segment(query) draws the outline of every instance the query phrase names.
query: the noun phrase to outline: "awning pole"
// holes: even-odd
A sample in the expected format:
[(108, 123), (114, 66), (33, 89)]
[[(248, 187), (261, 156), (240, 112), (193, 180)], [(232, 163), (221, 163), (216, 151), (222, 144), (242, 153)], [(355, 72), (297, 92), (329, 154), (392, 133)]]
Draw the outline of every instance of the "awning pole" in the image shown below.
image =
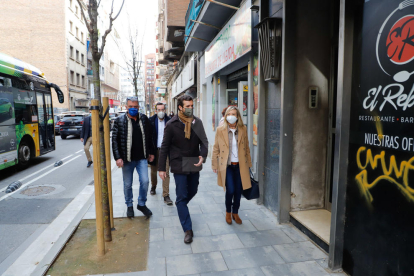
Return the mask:
[(184, 35), (187, 37), (196, 39), (202, 41), (209, 43), (212, 42), (207, 40), (206, 40), (192, 36)]
[(239, 8), (234, 6), (233, 6), (223, 3), (213, 0), (206, 0), (206, 1), (220, 5), (230, 8), (237, 10), (239, 10)]
[(215, 26), (202, 22), (194, 20), (191, 19), (191, 21), (196, 23), (204, 25), (210, 27), (220, 30), (222, 29), (220, 28)]

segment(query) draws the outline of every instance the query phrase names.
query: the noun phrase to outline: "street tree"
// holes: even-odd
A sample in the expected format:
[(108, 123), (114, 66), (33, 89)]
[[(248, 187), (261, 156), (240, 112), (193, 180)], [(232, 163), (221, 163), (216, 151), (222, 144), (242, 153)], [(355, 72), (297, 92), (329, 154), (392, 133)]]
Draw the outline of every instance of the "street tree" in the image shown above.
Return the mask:
[[(104, 218), (105, 240), (110, 242), (112, 239), (110, 221), (110, 213), (108, 191), (107, 166), (105, 155), (105, 148), (103, 124), (102, 116), (105, 112), (102, 108), (99, 61), (104, 51), (107, 37), (112, 30), (113, 23), (118, 17), (121, 12), (125, 0), (123, 0), (118, 12), (115, 15), (114, 10), (114, 4), (115, 0), (112, 0), (111, 9), (109, 15), (109, 27), (102, 33), (100, 46), (98, 44), (100, 33), (98, 27), (98, 9), (101, 3), (101, 0), (89, 0), (87, 5), (81, 0), (77, 0), (78, 4), (79, 4), (83, 19), (88, 31), (90, 39), (90, 49), (92, 57), (92, 66), (93, 76), (92, 81), (94, 89), (94, 99), (98, 100), (100, 109), (99, 130), (99, 146), (100, 164), (94, 164), (99, 166), (100, 173), (101, 177), (103, 214)], [(87, 11), (88, 18), (85, 16), (84, 7)]]
[(138, 98), (138, 84), (139, 78), (142, 68), (142, 52), (143, 44), (145, 33), (145, 27), (143, 28), (144, 32), (140, 36), (139, 29), (132, 21), (129, 14), (127, 12), (127, 20), (126, 24), (128, 25), (127, 37), (128, 41), (127, 45), (127, 51), (124, 47), (125, 43), (124, 45), (119, 39), (114, 39), (115, 42), (121, 54), (123, 60), (126, 65), (126, 70), (128, 74), (134, 88), (134, 95)]

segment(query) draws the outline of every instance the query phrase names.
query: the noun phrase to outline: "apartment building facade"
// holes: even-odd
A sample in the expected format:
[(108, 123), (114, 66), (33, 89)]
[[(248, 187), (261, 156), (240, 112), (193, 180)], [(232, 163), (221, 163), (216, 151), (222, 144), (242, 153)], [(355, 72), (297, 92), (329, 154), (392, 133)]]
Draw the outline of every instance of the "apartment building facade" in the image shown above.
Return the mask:
[(55, 1), (43, 1), (41, 6), (36, 2), (30, 1), (22, 5), (18, 2), (8, 1), (2, 4), (2, 23), (0, 27), (0, 36), (5, 39), (0, 39), (0, 51), (34, 65), (43, 71), (48, 80), (60, 85), (66, 101), (62, 104), (59, 103), (56, 96), (52, 94), (55, 113), (70, 110), (84, 110), (83, 104), (87, 97), (86, 88), (86, 27), (81, 18), (81, 8), (75, 0)]
[(165, 101), (169, 110), (175, 110), (173, 102), (168, 87), (169, 82), (173, 74), (178, 67), (184, 51), (184, 47), (185, 19), (189, 1), (183, 0), (158, 0), (158, 10), (157, 35), (156, 39), (157, 45), (156, 49), (157, 67), (156, 78), (157, 76), (157, 97), (164, 102)]
[(67, 49), (69, 58), (68, 61), (68, 77), (69, 95), (68, 93), (69, 110), (88, 111), (88, 107), (87, 76), (87, 47), (86, 47), (88, 31), (86, 26), (82, 18), (81, 8), (87, 8), (79, 6), (78, 2), (74, 0), (68, 0), (67, 2), (66, 15), (67, 15), (66, 26), (68, 34), (66, 38), (67, 42)]
[(155, 53), (151, 53), (146, 55), (145, 54), (144, 63), (145, 61), (144, 79), (145, 95), (146, 115), (150, 116), (151, 115), (152, 115), (154, 110), (154, 106), (156, 102), (155, 91), (155, 81), (156, 77), (155, 70), (156, 57)]

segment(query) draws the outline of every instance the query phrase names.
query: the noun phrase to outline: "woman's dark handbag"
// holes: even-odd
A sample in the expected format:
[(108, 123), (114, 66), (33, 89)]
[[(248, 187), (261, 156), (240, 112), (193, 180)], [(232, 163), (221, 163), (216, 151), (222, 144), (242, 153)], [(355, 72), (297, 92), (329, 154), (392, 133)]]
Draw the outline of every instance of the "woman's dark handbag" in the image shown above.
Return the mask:
[(252, 172), (250, 171), (251, 186), (253, 186), (250, 188), (242, 191), (243, 196), (248, 200), (260, 198), (259, 186), (257, 181), (255, 180), (254, 180)]

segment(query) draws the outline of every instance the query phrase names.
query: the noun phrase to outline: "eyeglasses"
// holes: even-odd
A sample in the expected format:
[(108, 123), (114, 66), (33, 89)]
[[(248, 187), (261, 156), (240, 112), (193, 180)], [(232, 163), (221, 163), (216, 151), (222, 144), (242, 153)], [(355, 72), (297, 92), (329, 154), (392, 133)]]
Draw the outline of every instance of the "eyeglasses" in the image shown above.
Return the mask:
[(138, 97), (132, 96), (134, 97), (127, 97), (127, 101), (138, 101)]

